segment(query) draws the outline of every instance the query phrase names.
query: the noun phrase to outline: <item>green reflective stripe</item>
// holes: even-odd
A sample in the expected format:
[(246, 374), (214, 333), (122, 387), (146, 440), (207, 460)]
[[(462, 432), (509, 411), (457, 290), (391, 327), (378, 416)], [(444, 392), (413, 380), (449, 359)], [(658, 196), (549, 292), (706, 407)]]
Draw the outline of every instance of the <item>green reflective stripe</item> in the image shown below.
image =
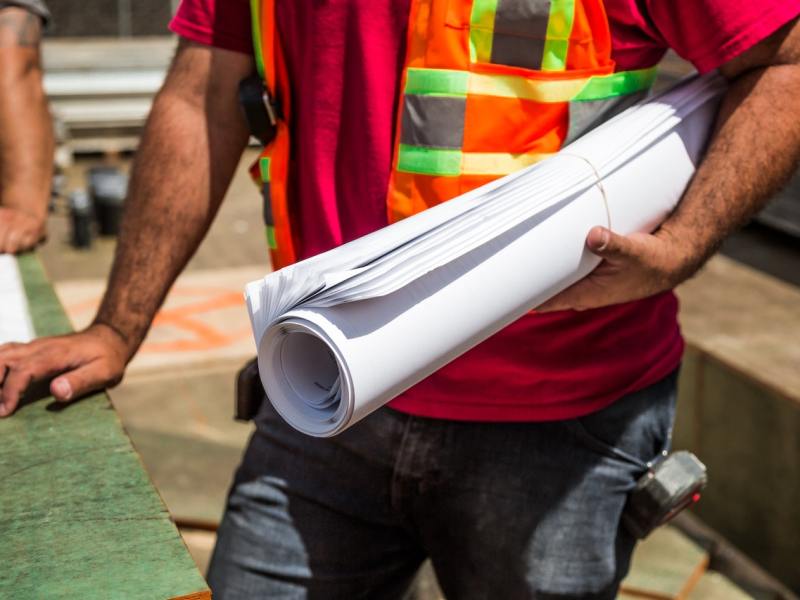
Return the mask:
[(438, 69), (408, 68), (407, 72), (405, 90), (405, 94), (422, 95), (466, 96), (469, 77), (469, 72), (465, 71)]
[(402, 172), (441, 176), (458, 176), (461, 171), (462, 152), (459, 150), (430, 148), (400, 144), (398, 156), (398, 170)]
[(471, 62), (478, 62), (487, 63), (491, 62), (492, 44), (494, 32), (494, 23), (498, 0), (473, 0), (470, 23), (470, 36), (469, 45)]
[(605, 76), (597, 76), (590, 78), (580, 91), (572, 100), (577, 101), (588, 101), (628, 94), (647, 89), (652, 86), (657, 74), (657, 67), (653, 67), (646, 69), (620, 72)]
[(259, 167), (261, 179), (262, 183), (270, 182), (271, 178), (270, 171), (270, 157), (262, 157), (259, 162)]
[(251, 12), (251, 25), (255, 59), (258, 72), (263, 79), (265, 75), (261, 41), (260, 12), (260, 0), (251, 0), (250, 4)]
[(277, 244), (275, 236), (275, 229), (273, 226), (267, 225), (265, 229), (266, 231), (266, 240), (268, 245), (270, 249), (275, 250), (277, 249)]
[(574, 0), (551, 0), (551, 4), (541, 69), (547, 71), (565, 71), (570, 37), (573, 29), (575, 8)]

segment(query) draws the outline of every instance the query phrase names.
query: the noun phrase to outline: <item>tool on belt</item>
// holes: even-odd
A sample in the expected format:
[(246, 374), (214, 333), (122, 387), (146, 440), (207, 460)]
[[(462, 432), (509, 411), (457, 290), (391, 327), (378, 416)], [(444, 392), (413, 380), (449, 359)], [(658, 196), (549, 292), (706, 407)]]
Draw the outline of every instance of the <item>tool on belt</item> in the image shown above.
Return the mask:
[(255, 418), (266, 396), (265, 395), (258, 371), (257, 359), (253, 358), (237, 374), (235, 394), (235, 409), (234, 416), (235, 420), (246, 422)]
[(638, 481), (635, 488), (629, 495), (622, 516), (622, 521), (627, 530), (638, 539), (644, 538), (657, 527), (666, 523), (684, 509), (700, 500), (700, 493), (707, 483), (707, 474), (705, 465), (693, 454), (687, 451), (679, 451), (668, 455), (650, 468)]
[(276, 125), (279, 114), (279, 108), (267, 89), (261, 77), (256, 73), (240, 81), (239, 88), (239, 101), (252, 136), (265, 146), (270, 143), (277, 133)]

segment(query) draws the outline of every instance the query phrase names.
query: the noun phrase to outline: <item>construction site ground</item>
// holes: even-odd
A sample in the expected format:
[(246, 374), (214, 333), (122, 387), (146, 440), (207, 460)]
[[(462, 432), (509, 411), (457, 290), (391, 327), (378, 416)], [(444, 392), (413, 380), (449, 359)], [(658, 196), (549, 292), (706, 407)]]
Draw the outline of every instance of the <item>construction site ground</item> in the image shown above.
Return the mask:
[[(255, 351), (242, 296), (243, 284), (267, 273), (268, 269), (258, 196), (244, 170), (253, 157), (252, 152), (245, 158), (209, 235), (170, 294), (138, 356), (132, 361), (124, 382), (110, 393), (112, 401), (198, 565), (204, 572), (214, 543), (214, 529), (223, 509), (226, 492), (252, 426), (233, 421), (234, 373)], [(680, 598), (733, 600), (751, 597), (718, 572), (707, 571), (709, 554), (676, 529), (666, 526), (639, 546), (621, 598)], [(113, 239), (96, 239), (90, 251), (71, 248), (69, 218), (62, 199), (49, 220), (49, 238), (41, 251), (42, 259), (73, 325), (78, 328), (89, 322), (102, 294), (115, 243)], [(110, 159), (79, 160), (67, 173), (67, 190), (85, 186), (85, 169)], [(427, 566), (420, 576), (416, 600), (431, 600), (441, 596)], [(127, 169), (127, 158), (116, 163)]]

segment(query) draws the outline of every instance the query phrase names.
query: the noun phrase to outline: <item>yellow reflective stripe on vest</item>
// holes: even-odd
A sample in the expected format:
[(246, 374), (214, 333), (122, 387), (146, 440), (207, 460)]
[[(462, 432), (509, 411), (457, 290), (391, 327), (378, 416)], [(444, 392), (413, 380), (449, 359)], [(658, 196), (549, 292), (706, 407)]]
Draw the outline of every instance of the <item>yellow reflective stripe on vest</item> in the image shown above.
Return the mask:
[(262, 183), (266, 183), (271, 181), (270, 168), (271, 161), (269, 157), (262, 157), (259, 162), (259, 170), (261, 178)]
[(572, 31), (574, 22), (575, 0), (551, 0), (551, 4), (541, 69), (545, 71), (564, 71), (566, 67), (567, 56), (569, 47), (569, 41)]
[(548, 153), (535, 153), (523, 154), (464, 152), (459, 150), (432, 148), (400, 144), (398, 158), (398, 171), (437, 176), (482, 175), (490, 176), (499, 175), (505, 175), (531, 165), (552, 155)]
[(277, 249), (277, 243), (275, 235), (275, 230), (274, 226), (268, 225), (265, 228), (265, 236), (268, 247), (272, 250)]
[(498, 0), (473, 0), (470, 23), (469, 43), (470, 59), (472, 63), (479, 62), (488, 63), (491, 59), (494, 30), (494, 23)]
[(263, 51), (261, 42), (262, 38), (261, 33), (261, 0), (251, 0), (250, 2), (252, 35), (254, 48), (254, 54), (258, 73), (263, 79), (265, 76)]
[(620, 72), (607, 75), (558, 80), (547, 79), (541, 80), (509, 75), (493, 75), (455, 70), (408, 68), (405, 93), (419, 95), (443, 95), (460, 96), (475, 95), (516, 98), (544, 103), (559, 103), (577, 101), (597, 100), (636, 92), (649, 88), (656, 76), (656, 67), (646, 69)]
[(463, 152), (461, 175), (506, 175), (532, 165), (552, 155), (551, 153), (533, 153), (523, 154)]
[(518, 76), (504, 75), (492, 75), (476, 73), (470, 73), (468, 85), (468, 94), (476, 95), (515, 98), (543, 103), (561, 103), (568, 102), (579, 94), (588, 81), (588, 78), (568, 80), (536, 80)]

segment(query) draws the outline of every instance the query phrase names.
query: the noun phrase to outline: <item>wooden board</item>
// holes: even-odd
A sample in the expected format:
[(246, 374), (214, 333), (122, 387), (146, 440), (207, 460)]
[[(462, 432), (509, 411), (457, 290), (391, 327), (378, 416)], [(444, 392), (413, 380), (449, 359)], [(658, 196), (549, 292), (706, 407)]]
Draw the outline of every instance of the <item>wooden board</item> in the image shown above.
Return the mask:
[[(0, 597), (21, 600), (39, 598), (155, 600), (185, 597), (210, 600), (211, 595), (145, 471), (104, 392), (59, 410), (51, 397), (24, 404), (12, 418), (0, 421)], [(38, 336), (69, 332), (70, 325), (35, 255), (20, 256), (19, 265), (29, 302), (32, 321)]]

